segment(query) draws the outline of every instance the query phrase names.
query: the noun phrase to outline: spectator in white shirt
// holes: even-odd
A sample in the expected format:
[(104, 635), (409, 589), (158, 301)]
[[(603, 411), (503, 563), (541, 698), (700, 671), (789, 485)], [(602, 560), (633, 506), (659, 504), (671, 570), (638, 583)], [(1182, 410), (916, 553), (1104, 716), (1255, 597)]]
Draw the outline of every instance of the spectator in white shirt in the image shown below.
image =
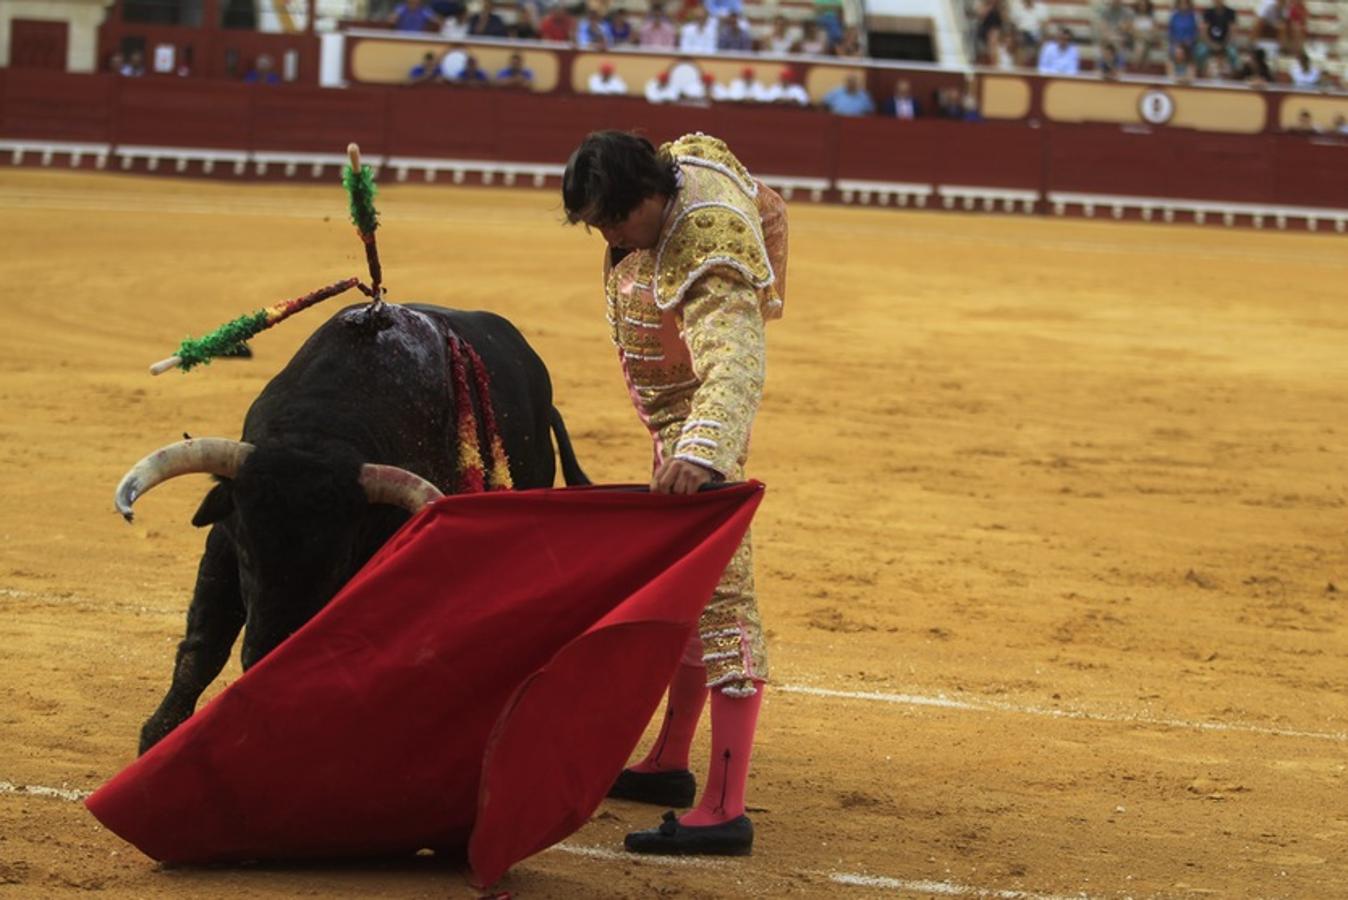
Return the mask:
[(1073, 43), (1071, 31), (1065, 27), (1059, 29), (1055, 41), (1045, 43), (1041, 48), (1038, 61), (1038, 70), (1040, 74), (1053, 75), (1078, 75), (1080, 70), (1079, 51)]
[(605, 63), (600, 66), (599, 70), (591, 75), (588, 81), (588, 92), (592, 94), (605, 95), (614, 94), (619, 95), (626, 94), (628, 90), (626, 83), (615, 71), (615, 67), (610, 63)]
[(739, 76), (725, 85), (713, 84), (711, 91), (713, 100), (724, 102), (743, 102), (755, 98), (759, 88), (753, 69), (746, 67), (741, 72)]
[(767, 51), (779, 55), (793, 52), (801, 37), (799, 29), (789, 24), (785, 16), (777, 15), (774, 20), (772, 30), (765, 42)]
[(698, 6), (692, 9), (689, 15), (689, 20), (680, 28), (679, 50), (684, 53), (693, 54), (714, 54), (717, 50), (717, 38), (718, 32), (717, 21), (709, 17), (704, 7)]
[(441, 37), (454, 41), (464, 40), (468, 35), (468, 26), (465, 20), (465, 14), (462, 8), (455, 8), (443, 20), (440, 31)]
[(804, 107), (810, 105), (810, 98), (808, 93), (799, 82), (794, 69), (787, 67), (782, 69), (777, 83), (765, 86), (759, 85), (754, 97), (759, 102), (798, 106)]
[(1028, 54), (1022, 58), (1025, 63), (1034, 58), (1032, 54), (1037, 52), (1043, 41), (1044, 34), (1050, 15), (1046, 5), (1035, 0), (1011, 0), (1009, 8), (1010, 17), (1014, 27), (1019, 34), (1019, 44)]
[(1289, 68), (1289, 74), (1294, 86), (1301, 88), (1317, 88), (1321, 85), (1322, 73), (1303, 49), (1297, 55), (1292, 61)]
[(668, 102), (679, 99), (677, 91), (671, 88), (669, 82), (669, 73), (665, 71), (647, 81), (644, 92), (648, 102), (656, 104)]

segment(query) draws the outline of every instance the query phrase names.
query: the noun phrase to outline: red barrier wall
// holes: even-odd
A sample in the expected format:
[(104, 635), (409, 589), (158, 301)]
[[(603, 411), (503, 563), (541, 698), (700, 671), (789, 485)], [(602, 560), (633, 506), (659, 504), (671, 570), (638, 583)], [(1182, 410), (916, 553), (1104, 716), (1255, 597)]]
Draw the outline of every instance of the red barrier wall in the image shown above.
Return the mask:
[(641, 128), (657, 142), (687, 131), (703, 130), (726, 139), (753, 170), (774, 175), (979, 186), (1348, 209), (1348, 139), (1281, 134), (1247, 136), (1162, 128), (1142, 134), (1112, 126), (839, 118), (817, 110), (729, 105), (655, 106), (638, 99), (459, 89), (433, 86), (331, 90), (294, 85), (262, 86), (199, 79), (141, 78), (0, 69), (0, 137), (229, 149), (280, 150), (339, 153), (351, 139), (373, 154), (561, 164), (584, 132), (599, 128)]

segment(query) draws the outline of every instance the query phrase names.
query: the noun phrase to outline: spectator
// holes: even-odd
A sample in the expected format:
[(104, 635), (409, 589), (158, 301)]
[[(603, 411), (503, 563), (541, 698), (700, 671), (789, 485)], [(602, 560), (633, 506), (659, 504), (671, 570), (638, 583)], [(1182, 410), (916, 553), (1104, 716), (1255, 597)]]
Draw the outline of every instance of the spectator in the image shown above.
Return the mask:
[(834, 44), (841, 40), (843, 29), (843, 23), (842, 10), (843, 0), (815, 0), (815, 21), (827, 37), (829, 45)]
[(1274, 80), (1268, 65), (1266, 51), (1261, 47), (1251, 45), (1244, 50), (1241, 66), (1237, 69), (1233, 76), (1236, 80), (1249, 82), (1251, 86), (1258, 87), (1268, 84)]
[(1183, 49), (1185, 66), (1191, 69), (1195, 56), (1195, 50), (1199, 36), (1199, 20), (1194, 8), (1193, 0), (1176, 0), (1176, 4), (1170, 15), (1168, 27), (1169, 50), (1172, 72), (1178, 61), (1177, 54)]
[(1123, 0), (1102, 0), (1102, 5), (1097, 7), (1095, 20), (1097, 44), (1113, 43), (1116, 47), (1124, 45), (1131, 23), (1132, 13), (1125, 5)]
[(1295, 125), (1289, 130), (1293, 132), (1305, 134), (1315, 134), (1319, 133), (1319, 129), (1315, 125), (1312, 115), (1309, 110), (1303, 109), (1298, 114)]
[(1309, 10), (1304, 0), (1288, 0), (1283, 9), (1285, 24), (1285, 42), (1290, 53), (1298, 53), (1303, 49), (1308, 32), (1309, 20)]
[(671, 87), (669, 71), (665, 71), (648, 81), (644, 92), (648, 102), (656, 104), (678, 100), (678, 92)]
[(780, 71), (778, 83), (767, 86), (762, 86), (755, 98), (761, 102), (804, 107), (810, 105), (810, 98), (807, 91), (800, 83), (795, 71), (790, 67), (785, 67)]
[(1013, 69), (1016, 65), (1016, 60), (1000, 29), (990, 29), (987, 35), (986, 42), (987, 64), (1002, 69)]
[(572, 41), (575, 25), (574, 21), (560, 2), (549, 10), (539, 24), (540, 37), (544, 40), (564, 43), (568, 43)]
[(709, 17), (705, 9), (701, 7), (695, 7), (690, 14), (689, 18), (680, 29), (679, 50), (684, 53), (693, 54), (711, 54), (716, 52), (718, 32), (716, 20)]
[(834, 115), (857, 117), (871, 115), (876, 111), (872, 97), (861, 87), (860, 78), (856, 73), (850, 72), (845, 77), (844, 84), (825, 95), (822, 102)]
[(482, 0), (482, 5), (478, 12), (469, 17), (467, 22), (468, 34), (475, 37), (483, 37), (504, 38), (510, 36), (503, 20), (494, 12), (494, 0)]
[(429, 83), (439, 79), (439, 66), (434, 53), (426, 52), (419, 63), (410, 69), (408, 75), (409, 84)]
[(275, 85), (280, 84), (281, 79), (274, 70), (273, 59), (267, 54), (259, 54), (255, 59), (253, 68), (243, 76), (244, 83), (255, 84)]
[(1078, 75), (1080, 70), (1080, 61), (1078, 48), (1072, 43), (1072, 33), (1067, 27), (1060, 27), (1054, 41), (1044, 43), (1041, 48), (1037, 66), (1039, 74), (1054, 75)]
[(843, 33), (842, 39), (834, 46), (834, 54), (839, 57), (857, 59), (865, 56), (860, 37), (860, 30), (855, 26), (847, 26)]
[(713, 19), (719, 19), (728, 17), (737, 19), (743, 17), (743, 0), (704, 0), (707, 13)]
[(1348, 135), (1348, 117), (1341, 113), (1335, 116), (1332, 132), (1341, 135)]
[(122, 53), (115, 51), (108, 57), (106, 71), (119, 76), (122, 74), (122, 70), (125, 65), (125, 59)]
[(1281, 47), (1286, 37), (1287, 11), (1286, 0), (1260, 0), (1255, 12), (1256, 20), (1254, 35), (1255, 40), (1275, 48)]
[(1174, 46), (1168, 57), (1167, 68), (1168, 77), (1178, 82), (1184, 83), (1193, 79), (1195, 72), (1194, 61), (1189, 49), (1185, 44), (1181, 43)]
[(619, 7), (613, 10), (609, 17), (608, 22), (613, 46), (622, 46), (636, 43), (636, 35), (623, 9)]
[(119, 74), (126, 77), (139, 77), (145, 75), (144, 58), (142, 51), (138, 50), (133, 50), (119, 68)]
[(489, 84), (488, 75), (479, 65), (475, 57), (470, 54), (465, 57), (464, 66), (453, 79), (453, 83), (471, 87), (481, 87)]
[(1225, 0), (1213, 0), (1213, 6), (1202, 13), (1203, 26), (1201, 39), (1195, 47), (1197, 67), (1200, 73), (1206, 76), (1208, 62), (1215, 57), (1219, 62), (1218, 75), (1229, 75), (1236, 70), (1238, 63), (1236, 49), (1230, 37), (1237, 21), (1236, 11), (1226, 5)]
[(1010, 14), (1019, 44), (1026, 55), (1022, 60), (1022, 65), (1035, 59), (1042, 43), (1046, 25), (1049, 20), (1049, 11), (1045, 5), (1034, 0), (1011, 0)]
[(978, 104), (976, 96), (971, 89), (966, 89), (960, 98), (961, 113), (959, 117), (961, 120), (969, 122), (978, 122), (983, 120)]
[(1292, 61), (1289, 70), (1289, 74), (1293, 84), (1299, 88), (1316, 88), (1320, 87), (1323, 75), (1321, 71), (1309, 57), (1303, 48)]
[(599, 66), (599, 69), (588, 78), (587, 88), (589, 93), (599, 95), (625, 95), (628, 91), (628, 87), (623, 79), (617, 74), (613, 64), (606, 62)]
[(402, 32), (423, 32), (440, 26), (440, 18), (420, 0), (405, 0), (405, 2), (398, 4), (389, 16), (387, 21), (393, 24), (395, 30)]
[(1135, 0), (1131, 25), (1128, 35), (1128, 48), (1132, 56), (1133, 65), (1136, 70), (1145, 70), (1152, 48), (1161, 49), (1161, 41), (1157, 27), (1153, 0)]
[(711, 88), (712, 99), (723, 102), (742, 102), (755, 98), (761, 90), (761, 86), (757, 83), (754, 70), (749, 67), (745, 67), (736, 78), (732, 79), (725, 85), (713, 84)]
[(986, 51), (988, 33), (994, 28), (1005, 32), (1006, 24), (1003, 9), (1002, 0), (980, 0), (976, 8), (975, 29), (976, 48), (980, 51)]
[(815, 21), (804, 22), (802, 36), (798, 48), (799, 53), (810, 55), (823, 55), (827, 54), (830, 46), (827, 36)]
[(455, 41), (460, 41), (468, 37), (468, 28), (465, 18), (465, 14), (461, 7), (452, 9), (443, 19), (440, 30), (441, 37)]
[(1118, 78), (1125, 70), (1125, 58), (1122, 52), (1116, 44), (1109, 42), (1103, 45), (1098, 63), (1098, 67), (1102, 77), (1108, 79)]
[(613, 44), (613, 34), (608, 22), (604, 20), (598, 8), (592, 6), (587, 8), (585, 18), (580, 21), (576, 29), (575, 39), (576, 45), (582, 49), (601, 50), (606, 49)]
[(648, 14), (638, 29), (638, 44), (645, 48), (661, 48), (674, 49), (678, 43), (678, 29), (671, 19), (665, 14), (663, 4), (659, 2), (653, 2)]
[(913, 95), (910, 81), (901, 78), (896, 81), (892, 96), (887, 97), (881, 104), (879, 111), (880, 115), (908, 121), (913, 120), (921, 116), (921, 110), (920, 105)]
[(752, 51), (753, 47), (752, 37), (748, 29), (746, 21), (736, 16), (727, 15), (717, 19), (716, 49), (721, 52), (733, 52), (742, 53)]
[(959, 120), (963, 118), (964, 112), (960, 89), (952, 86), (939, 88), (936, 94), (936, 113), (939, 118)]
[(507, 66), (498, 71), (496, 77), (496, 84), (499, 86), (515, 88), (528, 88), (532, 85), (533, 74), (531, 69), (525, 67), (522, 54), (518, 52), (512, 52), (509, 57)]
[(516, 12), (514, 21), (507, 29), (509, 36), (518, 40), (536, 40), (540, 37), (537, 25), (537, 12), (535, 7), (525, 0), (519, 0), (516, 6)]
[(764, 42), (764, 49), (773, 54), (780, 55), (793, 52), (800, 39), (800, 30), (794, 26), (790, 25), (785, 17), (777, 14), (773, 21), (772, 30)]

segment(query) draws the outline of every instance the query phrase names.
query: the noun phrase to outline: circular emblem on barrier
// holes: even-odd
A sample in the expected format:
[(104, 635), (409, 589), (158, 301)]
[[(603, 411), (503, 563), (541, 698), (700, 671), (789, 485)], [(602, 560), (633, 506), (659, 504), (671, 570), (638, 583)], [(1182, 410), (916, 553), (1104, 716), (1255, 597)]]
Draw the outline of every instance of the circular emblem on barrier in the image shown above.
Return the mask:
[(1145, 121), (1154, 125), (1163, 125), (1169, 122), (1175, 113), (1175, 105), (1173, 100), (1168, 94), (1161, 90), (1149, 90), (1142, 95), (1139, 104), (1140, 114)]

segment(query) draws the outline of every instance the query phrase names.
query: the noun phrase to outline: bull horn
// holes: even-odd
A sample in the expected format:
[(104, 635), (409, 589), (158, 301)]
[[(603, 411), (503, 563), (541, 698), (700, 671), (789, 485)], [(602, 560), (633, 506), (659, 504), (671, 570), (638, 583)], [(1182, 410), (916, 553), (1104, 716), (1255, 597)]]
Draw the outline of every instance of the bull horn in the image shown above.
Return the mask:
[(424, 506), (442, 497), (442, 492), (428, 481), (408, 470), (393, 466), (374, 464), (363, 464), (358, 480), (370, 503), (395, 505), (415, 514)]
[(129, 523), (133, 518), (132, 506), (138, 498), (163, 481), (181, 475), (193, 473), (206, 473), (228, 478), (234, 477), (244, 460), (254, 448), (250, 443), (220, 438), (198, 438), (185, 440), (165, 446), (142, 459), (122, 478), (116, 490), (115, 501), (117, 509)]

